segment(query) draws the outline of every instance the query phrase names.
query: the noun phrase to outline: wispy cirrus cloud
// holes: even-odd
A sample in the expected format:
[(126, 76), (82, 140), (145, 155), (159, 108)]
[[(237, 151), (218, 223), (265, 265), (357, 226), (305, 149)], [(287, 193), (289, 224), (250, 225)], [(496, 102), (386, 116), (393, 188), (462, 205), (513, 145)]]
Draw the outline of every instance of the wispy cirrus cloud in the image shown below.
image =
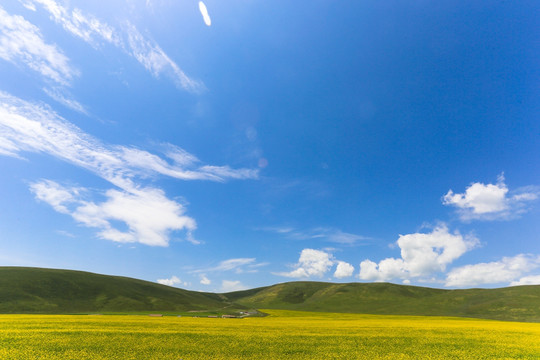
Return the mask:
[(223, 260), (217, 265), (212, 267), (201, 269), (194, 270), (190, 273), (204, 273), (217, 272), (232, 271), (238, 274), (245, 273), (252, 273), (257, 272), (260, 267), (268, 265), (268, 263), (256, 263), (256, 258), (233, 258), (231, 259)]
[(39, 29), (21, 16), (9, 14), (0, 6), (0, 58), (19, 66), (23, 64), (47, 79), (51, 80), (60, 85), (69, 85), (73, 78), (78, 76), (79, 72), (71, 64), (67, 56), (54, 44), (46, 43)]
[(233, 169), (228, 166), (218, 166), (198, 165), (199, 161), (196, 157), (173, 145), (168, 146), (167, 155), (172, 158), (172, 162), (150, 152), (136, 148), (119, 145), (106, 145), (67, 121), (46, 106), (30, 103), (0, 91), (0, 154), (19, 157), (25, 152), (44, 153), (89, 170), (126, 191), (130, 191), (136, 187), (133, 182), (133, 178), (157, 175), (164, 175), (183, 180), (199, 180), (222, 181), (229, 179), (254, 179), (258, 177), (258, 169)]
[(184, 72), (163, 50), (159, 45), (145, 37), (140, 32), (133, 24), (126, 20), (120, 28), (112, 26), (85, 12), (78, 8), (72, 9), (53, 0), (24, 0), (23, 4), (35, 7), (39, 5), (45, 9), (56, 23), (60, 25), (68, 32), (97, 48), (104, 43), (111, 44), (134, 58), (155, 77), (165, 75), (172, 79), (178, 87), (191, 92), (200, 92), (205, 89), (204, 84), (187, 76)]
[(499, 176), (496, 184), (473, 183), (466, 189), (464, 193), (454, 193), (451, 189), (443, 198), (443, 204), (457, 208), (460, 217), (462, 221), (479, 220), (507, 220), (515, 218), (527, 211), (526, 206), (529, 202), (539, 199), (540, 193), (540, 189), (535, 186), (530, 186), (512, 191), (508, 190), (503, 173)]
[(361, 241), (369, 240), (371, 238), (364, 236), (345, 232), (339, 229), (328, 227), (320, 227), (304, 230), (300, 230), (293, 227), (283, 226), (277, 226), (275, 227), (267, 227), (261, 228), (261, 230), (276, 233), (291, 239), (298, 240), (320, 239), (335, 243), (346, 245), (353, 245)]
[(197, 93), (202, 92), (205, 88), (204, 84), (187, 76), (184, 72), (158, 45), (144, 37), (135, 26), (126, 21), (127, 48), (128, 53), (132, 56), (156, 77), (163, 75), (169, 76), (175, 83), (179, 87), (189, 91)]
[(43, 91), (50, 97), (59, 103), (73, 110), (83, 114), (88, 115), (88, 111), (86, 109), (82, 104), (75, 100), (70, 96), (66, 94), (66, 90), (64, 88), (55, 87), (51, 88), (43, 88)]
[(24, 65), (41, 75), (50, 86), (42, 88), (46, 94), (59, 103), (71, 109), (87, 115), (88, 113), (84, 106), (70, 96), (66, 88), (71, 85), (74, 78), (80, 75), (79, 71), (71, 65), (71, 61), (57, 45), (46, 43), (39, 28), (29, 22), (21, 16), (8, 14), (5, 10), (0, 7), (0, 58), (19, 66)]

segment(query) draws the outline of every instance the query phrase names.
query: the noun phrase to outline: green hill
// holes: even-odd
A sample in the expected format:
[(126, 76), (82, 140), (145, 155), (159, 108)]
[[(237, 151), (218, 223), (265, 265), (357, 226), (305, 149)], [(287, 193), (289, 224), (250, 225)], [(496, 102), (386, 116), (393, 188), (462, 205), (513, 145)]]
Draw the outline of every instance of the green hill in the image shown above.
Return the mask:
[(104, 275), (78, 271), (16, 267), (0, 267), (0, 313), (31, 313), (160, 312), (212, 311), (225, 312), (249, 308), (351, 313), (406, 315), (428, 315), (451, 316), (519, 321), (540, 322), (540, 285), (487, 289), (447, 290), (382, 283), (354, 283), (342, 284), (318, 282), (292, 282), (248, 290), (221, 294), (195, 292), (130, 278)]
[(385, 283), (354, 283), (342, 284), (315, 282), (291, 282), (261, 288), (224, 294), (229, 300), (252, 308), (352, 313), (407, 315), (430, 315), (468, 317), (503, 320), (540, 322), (540, 285), (511, 287), (494, 289), (447, 290)]
[(124, 277), (102, 275), (78, 271), (35, 268), (13, 267), (0, 267), (0, 313), (68, 313), (109, 312), (178, 312), (196, 310), (214, 310), (232, 306), (223, 297), (216, 294), (189, 291), (145, 281)]

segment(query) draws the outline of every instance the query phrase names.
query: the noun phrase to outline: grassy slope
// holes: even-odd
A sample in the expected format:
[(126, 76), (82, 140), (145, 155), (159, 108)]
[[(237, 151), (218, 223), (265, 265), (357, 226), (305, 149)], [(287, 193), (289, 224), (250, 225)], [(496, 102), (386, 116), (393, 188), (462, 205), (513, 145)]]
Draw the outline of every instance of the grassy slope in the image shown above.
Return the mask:
[(332, 312), (381, 314), (457, 316), (505, 320), (540, 322), (540, 286), (525, 286), (491, 289), (446, 290), (381, 283), (364, 284), (360, 283), (338, 284), (315, 282), (291, 282), (267, 287), (225, 294), (229, 300), (251, 307), (258, 308)]
[(222, 296), (214, 294), (189, 291), (131, 278), (102, 275), (78, 271), (19, 267), (0, 267), (0, 313), (56, 313), (101, 312), (178, 311), (217, 309), (223, 308), (231, 304), (223, 300)]
[(340, 284), (317, 282), (292, 282), (254, 289), (223, 294), (214, 294), (189, 291), (131, 278), (109, 276), (77, 271), (15, 267), (0, 267), (0, 313), (63, 313), (114, 312), (183, 312), (191, 310), (211, 310), (241, 308), (238, 304), (251, 308), (374, 314), (427, 315), (455, 316), (505, 320), (540, 322), (540, 286), (524, 286), (494, 289), (447, 290), (382, 283), (358, 283)]

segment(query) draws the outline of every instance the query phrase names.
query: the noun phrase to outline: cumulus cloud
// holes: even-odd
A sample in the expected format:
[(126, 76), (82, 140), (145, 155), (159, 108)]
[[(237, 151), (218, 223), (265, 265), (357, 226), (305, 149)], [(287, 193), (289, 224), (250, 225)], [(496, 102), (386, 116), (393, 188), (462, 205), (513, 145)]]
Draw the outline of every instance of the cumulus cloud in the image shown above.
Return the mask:
[(208, 12), (206, 5), (201, 1), (199, 1), (199, 9), (204, 21), (207, 26), (211, 26), (211, 19)]
[(223, 292), (230, 292), (243, 290), (247, 289), (247, 287), (239, 281), (222, 280), (222, 285), (220, 291)]
[[(31, 184), (30, 189), (35, 194), (36, 198), (49, 204), (57, 211), (69, 215), (80, 224), (89, 227), (99, 229), (98, 236), (103, 239), (123, 243), (140, 243), (152, 246), (169, 246), (169, 234), (173, 231), (185, 230), (190, 235), (196, 228), (196, 223), (194, 219), (185, 215), (185, 208), (180, 204), (167, 198), (162, 190), (153, 188), (142, 188), (132, 193), (110, 189), (105, 194), (106, 201), (98, 202), (85, 200), (83, 194), (89, 192), (84, 188), (65, 187), (51, 180), (44, 180)], [(118, 229), (118, 223), (123, 224), (127, 229)], [(191, 236), (187, 236), (187, 241), (196, 242)]]
[(354, 271), (354, 267), (350, 264), (346, 262), (342, 261), (338, 261), (335, 273), (334, 272), (334, 277), (339, 279), (348, 277), (352, 276), (352, 275)]
[(499, 261), (462, 266), (451, 270), (447, 275), (445, 286), (452, 287), (468, 287), (488, 284), (509, 283), (516, 285), (522, 279), (518, 280), (524, 274), (540, 266), (540, 257), (521, 254), (512, 257), (504, 257)]
[(10, 62), (16, 65), (25, 65), (29, 68), (39, 73), (43, 77), (62, 85), (69, 85), (72, 79), (78, 75), (78, 71), (70, 65), (70, 61), (56, 45), (46, 43), (39, 29), (21, 16), (9, 14), (0, 6), (0, 58)]
[(474, 220), (503, 220), (513, 218), (526, 211), (526, 203), (537, 199), (540, 193), (539, 189), (531, 186), (510, 192), (505, 182), (504, 174), (500, 174), (496, 184), (473, 183), (466, 189), (464, 193), (454, 193), (451, 189), (443, 198), (443, 204), (457, 208), (461, 219), (465, 221)]
[(163, 51), (159, 45), (143, 36), (134, 25), (127, 21), (120, 30), (77, 8), (71, 9), (53, 0), (25, 0), (24, 4), (35, 6), (39, 5), (45, 9), (56, 23), (60, 25), (68, 32), (78, 37), (96, 48), (103, 42), (113, 45), (134, 58), (147, 70), (156, 77), (163, 75), (170, 77), (178, 87), (191, 92), (199, 92), (204, 90), (204, 84), (188, 77), (178, 65)]
[(453, 233), (449, 233), (447, 226), (443, 224), (438, 226), (430, 233), (417, 233), (404, 235), (400, 235), (397, 244), (401, 250), (401, 258), (388, 258), (381, 261), (378, 264), (370, 260), (361, 261), (359, 278), (363, 280), (382, 281), (388, 281), (394, 279), (408, 279), (429, 276), (435, 273), (445, 271), (447, 265), (478, 244), (478, 240), (472, 236), (463, 236), (457, 232)]
[(327, 252), (311, 249), (302, 249), (299, 260), (295, 267), (295, 269), (289, 272), (276, 273), (278, 275), (295, 278), (306, 278), (314, 276), (317, 277), (321, 277), (328, 272), (334, 263), (333, 256)]
[(201, 277), (200, 283), (203, 285), (209, 285), (211, 284), (211, 280), (209, 279), (208, 278), (206, 275), (202, 274)]
[(177, 276), (173, 276), (169, 279), (158, 279), (157, 282), (163, 285), (172, 286), (174, 286), (182, 284), (182, 282)]
[(511, 281), (510, 286), (530, 285), (540, 285), (540, 275), (529, 275), (531, 276), (527, 276), (523, 277), (516, 281)]

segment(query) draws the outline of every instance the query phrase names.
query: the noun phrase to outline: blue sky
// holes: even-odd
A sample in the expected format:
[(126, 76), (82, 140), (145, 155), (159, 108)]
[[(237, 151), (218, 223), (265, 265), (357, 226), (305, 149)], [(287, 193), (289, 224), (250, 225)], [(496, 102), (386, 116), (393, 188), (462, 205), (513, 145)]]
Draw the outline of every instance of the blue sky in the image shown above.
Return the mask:
[(228, 291), (294, 280), (349, 282), (381, 281), (445, 288), (490, 287), (540, 283), (540, 126), (539, 89), (540, 61), (538, 2), (330, 1), (228, 1), (118, 0), (96, 4), (80, 1), (42, 0), (11, 0), (0, 5), (0, 265), (63, 268), (134, 277), (201, 291)]

